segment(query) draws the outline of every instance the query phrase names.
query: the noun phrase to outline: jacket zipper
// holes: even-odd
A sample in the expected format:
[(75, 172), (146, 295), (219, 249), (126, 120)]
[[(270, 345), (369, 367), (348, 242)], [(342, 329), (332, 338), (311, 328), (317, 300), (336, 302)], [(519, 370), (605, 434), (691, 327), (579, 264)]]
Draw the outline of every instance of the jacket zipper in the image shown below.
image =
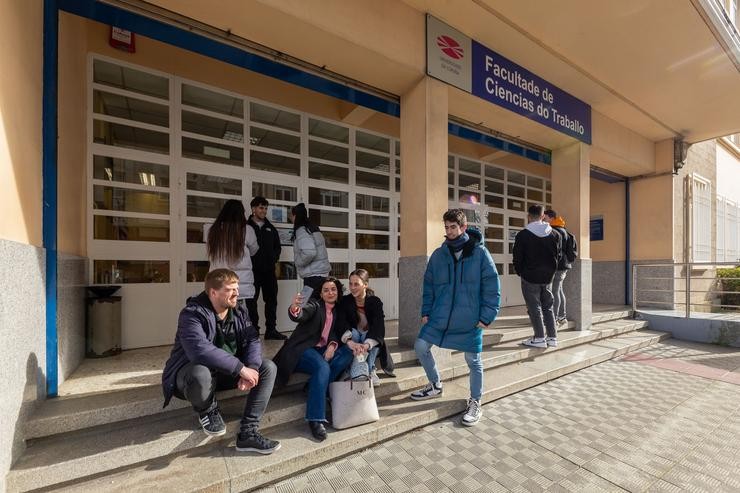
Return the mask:
[[(453, 280), (453, 287), (452, 300), (450, 309), (448, 317), (448, 321), (442, 335), (440, 342), (440, 347), (441, 347), (448, 331), (454, 306), (455, 299), (456, 295), (456, 291), (457, 281), (456, 283), (457, 267), (458, 263), (455, 258), (453, 258), (454, 270), (452, 278)], [(461, 254), (460, 260), (460, 264), (462, 262), (463, 256)]]

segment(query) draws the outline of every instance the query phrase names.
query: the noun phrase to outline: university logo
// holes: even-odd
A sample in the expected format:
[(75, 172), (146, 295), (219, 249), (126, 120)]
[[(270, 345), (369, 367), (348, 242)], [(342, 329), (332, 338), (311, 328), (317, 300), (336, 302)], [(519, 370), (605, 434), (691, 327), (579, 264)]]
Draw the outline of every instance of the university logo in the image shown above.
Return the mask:
[(441, 35), (436, 38), (437, 45), (444, 54), (456, 60), (462, 59), (464, 56), (464, 50), (456, 40), (446, 35)]

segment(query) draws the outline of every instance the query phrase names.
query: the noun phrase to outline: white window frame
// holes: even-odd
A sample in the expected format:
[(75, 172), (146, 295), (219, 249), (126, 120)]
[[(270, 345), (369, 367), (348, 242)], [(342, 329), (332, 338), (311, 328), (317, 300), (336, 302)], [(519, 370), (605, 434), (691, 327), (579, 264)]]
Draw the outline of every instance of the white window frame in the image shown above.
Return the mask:
[(689, 178), (691, 186), (691, 237), (692, 241), (691, 246), (691, 256), (692, 262), (712, 262), (712, 247), (711, 243), (712, 237), (711, 231), (712, 223), (712, 186), (709, 180), (696, 173), (692, 173)]

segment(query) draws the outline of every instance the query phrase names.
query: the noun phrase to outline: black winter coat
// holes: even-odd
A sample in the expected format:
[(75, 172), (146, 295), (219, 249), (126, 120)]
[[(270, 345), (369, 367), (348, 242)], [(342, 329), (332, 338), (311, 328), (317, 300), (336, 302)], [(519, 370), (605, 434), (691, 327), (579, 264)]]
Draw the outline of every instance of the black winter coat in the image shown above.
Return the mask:
[(261, 228), (254, 220), (251, 215), (247, 222), (254, 229), (259, 247), (259, 249), (255, 255), (251, 257), (253, 271), (266, 273), (273, 272), (274, 274), (275, 265), (278, 261), (281, 253), (281, 245), (279, 235), (274, 225), (266, 218)]
[(558, 266), (558, 262), (561, 254), (561, 243), (559, 234), (553, 230), (546, 237), (539, 237), (527, 229), (523, 229), (516, 236), (513, 251), (513, 262), (517, 275), (528, 282), (536, 284), (547, 284), (551, 283)]
[[(394, 370), (394, 364), (391, 356), (384, 341), (385, 335), (385, 330), (383, 304), (379, 297), (372, 295), (368, 295), (365, 300), (365, 312), (368, 322), (368, 338), (376, 340), (379, 344), (378, 358), (381, 366), (387, 373), (392, 374)], [(358, 321), (357, 306), (354, 296), (349, 294), (342, 297), (339, 303), (341, 315), (346, 321), (346, 330), (357, 327)]]

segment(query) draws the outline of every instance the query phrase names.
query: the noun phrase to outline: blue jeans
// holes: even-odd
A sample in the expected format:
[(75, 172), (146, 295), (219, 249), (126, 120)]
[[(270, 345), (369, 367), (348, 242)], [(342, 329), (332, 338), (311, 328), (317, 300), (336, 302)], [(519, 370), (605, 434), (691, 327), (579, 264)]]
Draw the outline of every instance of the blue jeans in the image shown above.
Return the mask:
[(342, 345), (335, 353), (333, 358), (328, 363), (324, 358), (325, 348), (310, 347), (302, 353), (296, 367), (296, 371), (310, 374), (305, 418), (308, 421), (326, 421), (326, 399), (329, 383), (333, 382), (350, 364), (353, 358), (352, 352), (346, 345)]
[[(480, 400), (482, 395), (483, 377), (483, 366), (481, 357), (481, 353), (471, 352), (465, 352), (465, 359), (470, 371), (470, 385), (471, 399)], [(418, 337), (414, 346), (417, 357), (421, 363), (430, 382), (435, 383), (441, 382), (434, 358), (431, 352), (432, 344)]]
[[(379, 350), (379, 346), (376, 346), (368, 351), (365, 363), (353, 361), (350, 372), (352, 379), (360, 375), (365, 375), (365, 369), (356, 369), (355, 367), (366, 363), (367, 367), (367, 376), (375, 369), (375, 363)], [(367, 338), (368, 334), (367, 332), (363, 334), (358, 329), (354, 328), (350, 330), (352, 331), (351, 340), (356, 343), (364, 343)]]

